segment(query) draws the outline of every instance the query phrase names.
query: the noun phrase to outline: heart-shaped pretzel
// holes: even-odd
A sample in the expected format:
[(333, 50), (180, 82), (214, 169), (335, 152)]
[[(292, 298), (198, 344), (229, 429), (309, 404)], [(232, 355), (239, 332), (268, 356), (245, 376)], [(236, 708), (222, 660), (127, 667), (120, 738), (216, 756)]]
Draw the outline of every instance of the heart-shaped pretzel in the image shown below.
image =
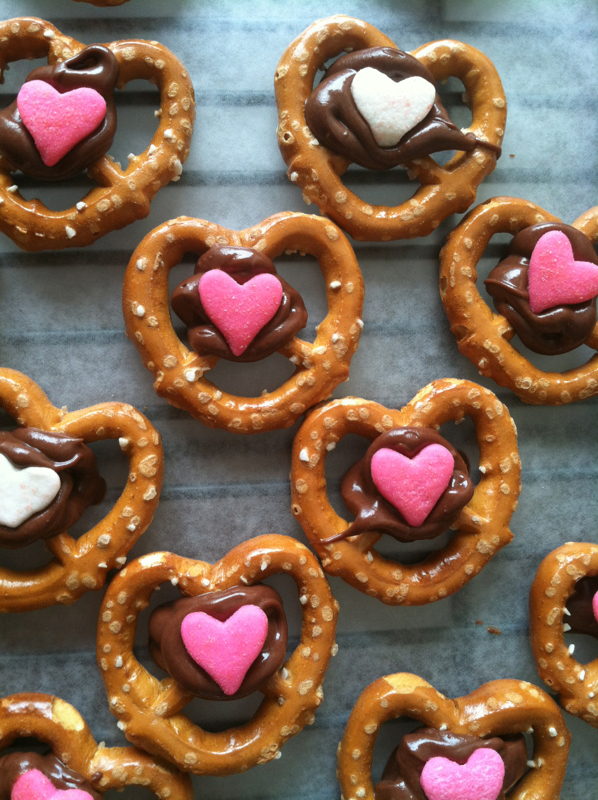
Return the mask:
[[(269, 534), (241, 543), (214, 565), (181, 557), (170, 553), (155, 553), (141, 557), (122, 570), (109, 587), (102, 607), (98, 630), (97, 653), (112, 712), (119, 718), (119, 726), (131, 742), (176, 764), (180, 769), (198, 774), (223, 775), (239, 772), (279, 756), (279, 747), (314, 719), (314, 712), (323, 699), (322, 684), (330, 658), (336, 653), (335, 635), (338, 606), (316, 559), (306, 547), (290, 537)], [(291, 657), (261, 688), (264, 698), (253, 719), (241, 726), (217, 733), (205, 732), (180, 712), (191, 699), (171, 677), (160, 681), (139, 664), (133, 652), (138, 614), (148, 605), (152, 592), (167, 581), (175, 584), (183, 596), (196, 596), (241, 585), (251, 586), (274, 574), (288, 574), (297, 585), (303, 612), (301, 640)]]
[(74, 539), (65, 531), (45, 540), (54, 558), (43, 568), (17, 572), (0, 566), (0, 611), (27, 611), (55, 604), (70, 604), (88, 590), (102, 588), (109, 570), (122, 566), (129, 551), (151, 522), (158, 502), (163, 476), (163, 453), (159, 433), (144, 416), (130, 405), (116, 402), (109, 402), (72, 412), (54, 407), (40, 387), (22, 373), (8, 369), (0, 369), (0, 405), (22, 426), (63, 433), (82, 438), (86, 443), (117, 438), (129, 461), (129, 477), (121, 496), (106, 517), (84, 534)]
[(536, 666), (543, 681), (560, 695), (562, 704), (568, 712), (584, 720), (594, 727), (598, 727), (598, 686), (598, 658), (587, 664), (580, 664), (573, 656), (564, 639), (567, 609), (566, 604), (580, 578), (598, 575), (598, 546), (590, 543), (574, 543), (570, 542), (556, 549), (546, 556), (537, 571), (530, 593), (530, 639)]
[[(312, 202), (357, 240), (383, 241), (429, 235), (449, 214), (465, 211), (475, 199), (478, 184), (496, 167), (497, 153), (489, 148), (477, 147), (469, 152), (458, 152), (445, 166), (439, 166), (430, 155), (408, 163), (408, 175), (421, 183), (420, 187), (410, 199), (395, 207), (375, 206), (361, 199), (346, 187), (341, 178), (351, 162), (319, 143), (306, 123), (304, 105), (312, 90), (318, 69), (342, 52), (374, 47), (397, 47), (390, 39), (370, 24), (342, 14), (316, 21), (291, 43), (280, 60), (275, 75), (275, 90), (279, 116), (278, 141), (291, 180), (302, 188), (304, 201)], [(465, 86), (473, 117), (469, 130), (492, 145), (501, 146), (506, 120), (506, 103), (501, 81), (492, 63), (483, 53), (468, 45), (456, 41), (444, 40), (423, 45), (411, 53), (430, 70), (437, 82), (457, 76)]]
[[(355, 588), (388, 604), (421, 605), (446, 597), (461, 588), (483, 568), (494, 555), (512, 539), (509, 523), (520, 493), (520, 467), (515, 426), (505, 406), (487, 389), (465, 380), (443, 379), (425, 386), (402, 410), (393, 410), (371, 401), (351, 397), (335, 400), (312, 411), (301, 426), (294, 440), (291, 473), (292, 512), (302, 526), (328, 574), (341, 577)], [(465, 506), (454, 525), (456, 531), (447, 544), (418, 564), (403, 564), (384, 558), (373, 548), (381, 533), (369, 532), (330, 544), (323, 541), (346, 530), (350, 524), (335, 512), (328, 498), (325, 471), (326, 456), (346, 434), (356, 434), (371, 440), (388, 430), (403, 426), (418, 426), (436, 428), (449, 421), (460, 421), (467, 415), (474, 421), (480, 454), (481, 479), (470, 502)]]
[(65, 765), (89, 781), (95, 790), (101, 793), (114, 789), (121, 791), (126, 787), (135, 785), (147, 787), (158, 798), (168, 798), (172, 800), (193, 800), (193, 789), (189, 777), (178, 772), (166, 763), (156, 761), (146, 753), (132, 747), (120, 747), (106, 748), (103, 743), (97, 744), (87, 723), (75, 708), (60, 698), (41, 693), (20, 693), (1, 699), (0, 704), (0, 752), (8, 747), (18, 738), (32, 737), (50, 746), (55, 756)]
[[(522, 401), (532, 404), (560, 405), (598, 395), (598, 355), (594, 355), (586, 364), (562, 373), (544, 371), (536, 367), (510, 343), (515, 331), (505, 317), (492, 311), (480, 294), (476, 285), (478, 263), (492, 237), (500, 233), (516, 234), (524, 228), (543, 222), (559, 222), (558, 218), (531, 202), (512, 197), (496, 197), (477, 207), (451, 232), (440, 255), (440, 290), (442, 301), (460, 350), (478, 369), (481, 374), (512, 390)], [(572, 225), (587, 236), (594, 243), (598, 241), (598, 206), (584, 213)], [(598, 323), (585, 343), (594, 350), (598, 350)]]
[(417, 720), (427, 727), (450, 730), (454, 734), (468, 734), (484, 738), (530, 732), (531, 727), (534, 747), (529, 771), (509, 794), (509, 800), (558, 800), (561, 786), (564, 780), (571, 737), (558, 706), (546, 693), (529, 683), (512, 679), (496, 680), (484, 684), (466, 696), (450, 699), (441, 694), (421, 677), (407, 673), (399, 673), (379, 678), (362, 692), (350, 715), (338, 752), (338, 776), (344, 800), (375, 800), (371, 774), (374, 745), (382, 724), (403, 715)]
[[(169, 50), (159, 43), (139, 40), (123, 40), (106, 45), (117, 58), (120, 69), (118, 87), (122, 88), (131, 80), (142, 79), (156, 84), (160, 92), (159, 124), (151, 142), (142, 154), (131, 156), (125, 171), (106, 154), (88, 169), (88, 176), (98, 183), (74, 208), (58, 211), (50, 210), (39, 199), (26, 200), (22, 197), (6, 164), (0, 161), (0, 230), (26, 251), (37, 251), (89, 245), (108, 232), (121, 228), (149, 214), (151, 201), (159, 189), (182, 174), (182, 165), (188, 156), (195, 115), (195, 103), (192, 83), (183, 65)], [(34, 17), (22, 17), (0, 23), (0, 81), (7, 64), (18, 60), (47, 58), (50, 66), (58, 64), (81, 51), (85, 45), (62, 33), (50, 23)]]
[[(146, 236), (134, 252), (125, 275), (123, 291), (123, 309), (127, 334), (142, 355), (144, 364), (154, 375), (156, 392), (174, 406), (185, 410), (208, 426), (248, 434), (291, 426), (306, 409), (329, 396), (335, 387), (348, 377), (350, 361), (357, 348), (363, 324), (361, 319), (364, 289), (362, 276), (352, 248), (344, 234), (330, 221), (318, 217), (283, 211), (250, 228), (237, 232), (203, 220), (183, 217), (164, 223)], [(250, 247), (272, 259), (288, 250), (297, 250), (317, 257), (325, 281), (328, 313), (320, 324), (313, 345), (296, 337), (278, 351), (296, 365), (296, 372), (279, 388), (255, 398), (241, 397), (221, 391), (203, 375), (218, 362), (217, 356), (202, 356), (188, 349), (179, 339), (172, 326), (169, 309), (168, 272), (178, 264), (186, 252), (203, 253), (216, 243)]]

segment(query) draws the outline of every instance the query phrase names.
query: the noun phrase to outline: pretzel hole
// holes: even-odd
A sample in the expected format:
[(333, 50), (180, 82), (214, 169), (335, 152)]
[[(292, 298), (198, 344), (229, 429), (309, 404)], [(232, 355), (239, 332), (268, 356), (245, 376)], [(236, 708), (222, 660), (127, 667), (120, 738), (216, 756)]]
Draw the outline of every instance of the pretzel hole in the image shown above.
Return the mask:
[[(596, 579), (597, 571), (590, 569), (585, 574), (571, 589), (568, 601), (575, 593), (577, 604), (573, 600), (571, 605), (567, 602), (567, 609), (574, 612), (578, 618), (583, 617), (587, 623), (593, 624), (594, 619), (591, 609), (591, 600), (596, 589)], [(598, 628), (594, 625), (594, 634), (588, 631), (584, 633), (565, 631), (563, 636), (567, 649), (574, 645), (574, 651), (570, 656), (580, 664), (586, 665), (598, 658)], [(564, 614), (562, 623), (568, 625), (571, 620), (570, 615)], [(582, 610), (584, 601), (587, 603), (586, 617)]]
[[(46, 755), (54, 752), (50, 744), (35, 736), (18, 736), (6, 747), (0, 746), (0, 757), (16, 752), (23, 753), (35, 753), (41, 755)], [(60, 755), (56, 753), (56, 757), (60, 759)]]
[[(583, 366), (595, 355), (596, 351), (584, 344), (566, 353), (554, 355), (545, 355), (532, 351), (526, 347), (515, 333), (510, 340), (511, 345), (535, 367), (541, 371), (562, 373)], [(484, 281), (490, 273), (507, 255), (509, 246), (513, 238), (512, 234), (504, 233), (499, 233), (492, 237), (476, 267), (477, 275), (476, 286), (483, 300), (493, 312), (497, 314), (493, 299), (487, 291)], [(505, 318), (504, 327), (510, 327)], [(509, 342), (509, 333), (504, 337)], [(460, 338), (457, 331), (457, 341)], [(466, 330), (463, 335), (468, 335)]]
[[(437, 80), (437, 91), (446, 110), (452, 122), (460, 129), (469, 129), (472, 123), (473, 117), (466, 93), (464, 85), (458, 78), (451, 76), (444, 84)], [(442, 151), (431, 154), (431, 158), (440, 166), (444, 166), (460, 151), (452, 150)]]
[(307, 326), (298, 333), (299, 338), (310, 343), (314, 343), (317, 333), (317, 327), (327, 315), (326, 286), (323, 275), (316, 258), (308, 253), (302, 254), (297, 252), (290, 254), (284, 254), (272, 260), (279, 275), (298, 291), (302, 298), (308, 313)]
[(145, 151), (151, 142), (154, 135), (159, 121), (154, 114), (160, 107), (160, 95), (157, 87), (145, 80), (137, 79), (131, 81), (123, 88), (115, 90), (114, 95), (117, 113), (117, 125), (115, 137), (109, 151), (109, 155), (122, 165), (124, 171), (129, 163), (128, 154), (140, 155)]
[(378, 205), (382, 206), (393, 207), (400, 205), (412, 198), (419, 186), (419, 182), (410, 179), (406, 168), (401, 166), (386, 170), (370, 170), (352, 163), (343, 176), (343, 184), (362, 201), (374, 206)]

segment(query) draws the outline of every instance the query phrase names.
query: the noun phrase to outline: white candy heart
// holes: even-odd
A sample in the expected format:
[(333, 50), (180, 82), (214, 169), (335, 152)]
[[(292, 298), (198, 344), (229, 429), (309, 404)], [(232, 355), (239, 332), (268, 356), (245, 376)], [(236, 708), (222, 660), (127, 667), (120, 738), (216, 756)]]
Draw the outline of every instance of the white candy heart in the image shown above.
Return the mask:
[(36, 467), (18, 468), (4, 455), (0, 453), (0, 524), (10, 528), (16, 528), (34, 514), (49, 506), (59, 492), (61, 485), (60, 476), (51, 468)]
[(397, 83), (380, 71), (371, 67), (366, 67), (356, 72), (351, 85), (351, 91), (356, 106), (369, 125), (377, 144), (382, 147), (395, 146), (405, 134), (426, 117), (433, 105), (436, 93), (435, 87), (428, 81), (420, 77), (410, 77)]

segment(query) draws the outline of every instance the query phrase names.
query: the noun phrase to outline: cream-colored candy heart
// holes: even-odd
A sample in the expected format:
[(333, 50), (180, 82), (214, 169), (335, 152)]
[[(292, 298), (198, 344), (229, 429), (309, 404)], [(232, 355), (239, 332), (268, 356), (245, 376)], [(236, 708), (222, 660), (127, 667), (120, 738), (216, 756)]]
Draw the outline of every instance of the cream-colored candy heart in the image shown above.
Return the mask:
[(371, 67), (365, 67), (356, 73), (351, 84), (351, 91), (356, 106), (369, 125), (378, 145), (382, 147), (395, 146), (405, 134), (426, 117), (433, 105), (436, 93), (434, 85), (423, 78), (415, 76), (396, 82), (380, 71)]
[(18, 468), (5, 456), (0, 453), (0, 524), (10, 528), (16, 528), (34, 514), (47, 507), (54, 500), (60, 489), (61, 483), (59, 475), (53, 469), (41, 467)]

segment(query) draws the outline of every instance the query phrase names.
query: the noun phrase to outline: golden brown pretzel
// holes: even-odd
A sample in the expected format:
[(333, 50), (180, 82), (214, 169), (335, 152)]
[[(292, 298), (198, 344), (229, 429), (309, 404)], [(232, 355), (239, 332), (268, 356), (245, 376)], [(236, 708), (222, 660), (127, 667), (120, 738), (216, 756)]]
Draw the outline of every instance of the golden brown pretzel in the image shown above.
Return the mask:
[(69, 434), (83, 439), (85, 443), (117, 438), (129, 461), (129, 475), (127, 484), (115, 505), (105, 518), (84, 534), (74, 539), (65, 531), (46, 540), (48, 548), (55, 557), (45, 566), (37, 569), (18, 572), (0, 566), (0, 611), (27, 611), (55, 604), (70, 604), (88, 590), (102, 588), (110, 569), (119, 568), (124, 562), (129, 551), (151, 522), (158, 502), (163, 476), (163, 453), (159, 433), (144, 416), (130, 405), (116, 402), (110, 402), (68, 413), (65, 407), (61, 409), (54, 407), (40, 387), (25, 375), (11, 369), (0, 369), (0, 404), (20, 425)]
[[(420, 605), (438, 600), (457, 591), (479, 572), (494, 555), (513, 539), (509, 524), (520, 490), (520, 467), (515, 426), (506, 407), (487, 389), (465, 380), (443, 379), (425, 386), (403, 410), (388, 409), (378, 403), (352, 397), (335, 400), (312, 411), (306, 418), (294, 440), (291, 473), (292, 510), (318, 554), (327, 573), (342, 578), (357, 589), (388, 604)], [(335, 512), (328, 499), (325, 472), (326, 455), (347, 434), (356, 434), (372, 440), (385, 431), (402, 426), (421, 426), (435, 428), (451, 420), (460, 421), (467, 415), (474, 421), (480, 453), (480, 468), (483, 474), (472, 499), (462, 511), (454, 526), (457, 530), (446, 545), (417, 564), (403, 564), (383, 558), (373, 547), (381, 535), (372, 531), (328, 545), (321, 541), (346, 530), (350, 524)]]
[[(142, 154), (131, 157), (125, 171), (106, 154), (88, 169), (88, 176), (98, 183), (76, 207), (59, 211), (49, 210), (39, 199), (26, 200), (13, 187), (15, 182), (6, 164), (0, 164), (0, 230), (26, 251), (36, 251), (86, 246), (112, 230), (119, 229), (149, 214), (151, 201), (159, 189), (172, 180), (178, 180), (189, 151), (195, 113), (193, 86), (184, 66), (168, 49), (159, 43), (140, 40), (124, 40), (107, 44), (119, 62), (119, 89), (134, 79), (144, 79), (156, 84), (160, 92), (159, 124), (151, 142)], [(49, 65), (54, 65), (81, 51), (85, 45), (62, 33), (50, 23), (34, 17), (22, 17), (0, 23), (0, 79), (8, 63), (26, 58), (35, 59), (47, 57)]]
[[(270, 534), (252, 539), (237, 546), (215, 565), (176, 556), (170, 553), (153, 553), (132, 562), (114, 579), (105, 596), (98, 627), (97, 654), (112, 711), (120, 720), (119, 725), (131, 742), (176, 764), (180, 769), (198, 774), (223, 775), (239, 772), (279, 756), (279, 747), (314, 719), (314, 712), (323, 699), (322, 684), (330, 658), (336, 652), (335, 635), (338, 606), (316, 559), (306, 547), (290, 537)], [(138, 615), (148, 604), (153, 591), (165, 582), (172, 581), (184, 596), (194, 596), (242, 585), (250, 586), (276, 573), (288, 574), (295, 581), (302, 604), (303, 618), (301, 641), (292, 655), (261, 689), (265, 697), (253, 718), (241, 726), (217, 733), (205, 732), (180, 712), (191, 699), (172, 678), (159, 681), (140, 665), (132, 651)]]
[(554, 691), (559, 693), (564, 708), (570, 713), (581, 718), (593, 726), (598, 728), (598, 700), (595, 696), (598, 691), (598, 658), (588, 664), (581, 664), (573, 657), (564, 641), (565, 604), (574, 591), (577, 581), (584, 577), (598, 574), (598, 547), (594, 544), (569, 542), (554, 550), (545, 557), (537, 571), (530, 593), (530, 637), (533, 654), (540, 677)]
[[(348, 377), (350, 361), (357, 348), (363, 324), (361, 319), (364, 289), (362, 276), (352, 248), (344, 234), (327, 219), (290, 212), (282, 212), (268, 218), (257, 225), (239, 232), (199, 219), (181, 217), (161, 225), (145, 237), (134, 252), (125, 275), (123, 291), (123, 309), (127, 333), (143, 357), (144, 365), (155, 375), (155, 391), (174, 406), (185, 410), (208, 426), (248, 434), (291, 426), (306, 409), (329, 396), (335, 387)], [(203, 375), (219, 361), (216, 356), (202, 356), (189, 350), (178, 338), (172, 326), (169, 308), (168, 274), (187, 252), (203, 253), (216, 243), (251, 247), (272, 259), (289, 249), (311, 254), (318, 259), (326, 285), (328, 314), (319, 325), (315, 342), (311, 344), (296, 337), (278, 351), (297, 365), (295, 373), (279, 388), (255, 398), (240, 397), (221, 391)]]
[[(341, 177), (351, 162), (319, 144), (307, 125), (304, 113), (305, 102), (312, 90), (317, 71), (325, 62), (347, 51), (373, 47), (397, 47), (390, 39), (370, 24), (344, 15), (336, 15), (315, 22), (290, 44), (280, 60), (275, 75), (275, 91), (279, 115), (278, 142), (291, 180), (301, 187), (305, 202), (315, 204), (358, 240), (383, 241), (429, 235), (449, 214), (465, 211), (475, 199), (478, 185), (495, 168), (497, 156), (491, 149), (479, 147), (470, 152), (458, 152), (445, 166), (440, 166), (429, 156), (408, 163), (409, 177), (417, 179), (421, 185), (412, 198), (395, 207), (373, 206), (362, 200), (345, 186)], [(473, 118), (469, 129), (480, 138), (500, 147), (506, 122), (506, 103), (501, 81), (491, 61), (483, 53), (468, 45), (448, 39), (424, 45), (412, 52), (432, 73), (438, 82), (455, 75), (463, 82), (471, 105)]]
[(147, 787), (158, 799), (181, 800), (193, 800), (193, 790), (189, 777), (178, 772), (169, 765), (155, 760), (150, 756), (133, 747), (106, 748), (103, 743), (97, 744), (89, 727), (77, 710), (62, 699), (47, 694), (31, 693), (20, 693), (0, 699), (0, 751), (10, 746), (14, 740), (24, 737), (32, 737), (49, 745), (54, 755), (67, 766), (87, 779), (96, 791), (103, 793), (111, 789), (121, 790), (127, 786), (137, 785)]
[[(515, 332), (505, 317), (492, 311), (481, 296), (476, 285), (478, 263), (493, 235), (501, 233), (515, 234), (524, 228), (542, 222), (559, 222), (558, 218), (531, 202), (512, 197), (496, 197), (472, 210), (467, 216), (450, 234), (440, 256), (440, 290), (442, 301), (460, 350), (478, 369), (480, 373), (511, 389), (523, 401), (532, 404), (561, 405), (593, 396), (598, 393), (598, 355), (594, 355), (586, 364), (562, 373), (544, 371), (536, 367), (509, 342)], [(598, 241), (598, 206), (586, 212), (574, 222), (573, 226), (587, 235), (594, 243)], [(594, 350), (598, 349), (598, 323), (585, 343)]]
[(532, 729), (534, 749), (529, 771), (509, 794), (509, 800), (557, 800), (565, 774), (571, 737), (558, 706), (546, 693), (529, 683), (512, 679), (496, 680), (484, 684), (466, 696), (450, 699), (442, 695), (423, 679), (413, 674), (399, 673), (379, 678), (362, 692), (350, 715), (338, 752), (338, 776), (344, 800), (375, 800), (371, 776), (373, 750), (381, 724), (404, 715), (419, 721), (425, 726), (439, 729), (444, 725), (453, 733), (474, 735), (482, 738), (527, 732)]

